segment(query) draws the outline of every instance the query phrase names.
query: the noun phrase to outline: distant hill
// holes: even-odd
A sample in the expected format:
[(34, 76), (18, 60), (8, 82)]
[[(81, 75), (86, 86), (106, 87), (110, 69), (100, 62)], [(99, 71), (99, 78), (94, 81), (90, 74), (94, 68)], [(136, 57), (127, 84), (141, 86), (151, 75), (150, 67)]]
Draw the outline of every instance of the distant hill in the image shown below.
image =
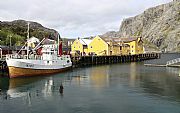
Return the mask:
[(144, 41), (146, 45), (144, 46), (149, 47), (153, 47), (154, 49), (158, 49), (162, 51), (167, 50), (165, 51), (174, 52), (180, 52), (180, 0), (173, 0), (172, 2), (147, 9), (143, 13), (136, 16), (125, 19), (123, 21), (121, 24), (119, 31), (111, 31), (104, 34), (104, 36), (115, 37), (137, 36), (142, 36)]
[(29, 22), (30, 24), (30, 37), (33, 36), (34, 36), (40, 39), (40, 40), (44, 38), (44, 37), (48, 37), (52, 39), (56, 39), (56, 37), (57, 31), (52, 29), (47, 28), (36, 22), (22, 20), (16, 20), (14, 21), (9, 22), (5, 21), (0, 21), (0, 45), (9, 45), (10, 39), (10, 37), (12, 42), (12, 46), (15, 45), (22, 45), (22, 43), (24, 43), (26, 39), (27, 35), (27, 23)]

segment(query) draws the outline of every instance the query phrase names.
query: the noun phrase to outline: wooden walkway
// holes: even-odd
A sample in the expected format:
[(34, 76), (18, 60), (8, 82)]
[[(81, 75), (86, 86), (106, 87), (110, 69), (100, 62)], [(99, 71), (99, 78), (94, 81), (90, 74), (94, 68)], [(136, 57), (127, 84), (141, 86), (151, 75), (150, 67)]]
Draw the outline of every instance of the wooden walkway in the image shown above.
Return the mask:
[(132, 62), (138, 62), (146, 60), (155, 59), (160, 58), (160, 54), (158, 53), (144, 53), (146, 54), (130, 55), (125, 55), (109, 56), (86, 56), (76, 57), (72, 57), (73, 66), (75, 67), (80, 66), (96, 65), (103, 64), (121, 63)]
[(171, 67), (180, 68), (180, 65), (169, 65), (157, 64), (144, 64), (145, 66), (154, 67)]
[(180, 58), (177, 58), (172, 60), (165, 62), (167, 63), (163, 65), (159, 64), (144, 64), (145, 66), (158, 67), (171, 67), (180, 68)]
[(155, 67), (168, 67), (166, 65), (160, 64), (144, 64), (144, 66)]

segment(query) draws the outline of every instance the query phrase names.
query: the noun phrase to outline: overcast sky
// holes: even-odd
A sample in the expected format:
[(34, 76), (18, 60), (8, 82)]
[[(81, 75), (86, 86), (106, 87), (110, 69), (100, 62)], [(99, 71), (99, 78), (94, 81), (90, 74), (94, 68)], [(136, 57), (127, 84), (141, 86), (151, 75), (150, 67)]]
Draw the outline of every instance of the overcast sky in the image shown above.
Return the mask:
[(20, 19), (35, 21), (41, 23), (43, 26), (55, 29), (60, 33), (62, 37), (74, 38), (81, 37), (92, 36), (100, 34), (103, 34), (108, 31), (118, 31), (120, 26), (121, 21), (125, 18), (129, 17), (134, 16), (141, 13), (146, 9), (155, 6), (172, 1), (173, 0), (0, 0), (0, 21), (10, 21)]

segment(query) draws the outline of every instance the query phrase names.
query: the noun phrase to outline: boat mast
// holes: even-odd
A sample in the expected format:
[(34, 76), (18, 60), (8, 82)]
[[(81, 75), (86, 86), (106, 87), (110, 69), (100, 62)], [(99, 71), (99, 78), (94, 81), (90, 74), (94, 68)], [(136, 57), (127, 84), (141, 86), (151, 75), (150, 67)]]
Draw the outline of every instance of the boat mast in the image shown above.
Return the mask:
[(60, 42), (59, 37), (59, 33), (57, 33), (58, 35), (58, 49), (57, 54), (59, 57), (59, 40)]
[(27, 36), (27, 58), (28, 60), (29, 50), (28, 42), (29, 40), (29, 27), (30, 23), (28, 21), (28, 25)]

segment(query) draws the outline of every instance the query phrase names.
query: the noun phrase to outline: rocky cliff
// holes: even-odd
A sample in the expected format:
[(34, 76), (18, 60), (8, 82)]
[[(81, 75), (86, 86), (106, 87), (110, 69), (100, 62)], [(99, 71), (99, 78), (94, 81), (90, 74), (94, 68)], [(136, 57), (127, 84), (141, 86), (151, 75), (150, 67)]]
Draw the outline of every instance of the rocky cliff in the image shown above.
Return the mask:
[(172, 2), (158, 6), (150, 8), (146, 10), (141, 14), (134, 17), (131, 17), (123, 20), (123, 21), (118, 32), (109, 32), (103, 35), (110, 36), (118, 36), (122, 37), (129, 36), (142, 36), (147, 44), (153, 43), (159, 50), (165, 51), (163, 50), (174, 52), (179, 52), (180, 50), (180, 0), (173, 0)]

